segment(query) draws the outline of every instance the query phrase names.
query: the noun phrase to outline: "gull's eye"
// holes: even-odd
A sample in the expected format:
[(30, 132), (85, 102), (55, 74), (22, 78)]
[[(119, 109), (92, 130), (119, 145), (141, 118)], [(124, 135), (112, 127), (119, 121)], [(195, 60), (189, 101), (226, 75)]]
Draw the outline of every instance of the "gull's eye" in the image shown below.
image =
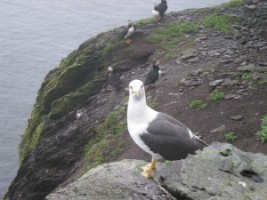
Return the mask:
[(134, 88), (130, 85), (129, 88), (132, 89)]

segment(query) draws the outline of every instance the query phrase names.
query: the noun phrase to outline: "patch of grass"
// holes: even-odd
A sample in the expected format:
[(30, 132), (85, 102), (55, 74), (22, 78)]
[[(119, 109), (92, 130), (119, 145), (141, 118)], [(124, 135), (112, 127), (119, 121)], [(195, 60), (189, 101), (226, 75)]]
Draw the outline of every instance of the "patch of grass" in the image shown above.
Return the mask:
[(227, 142), (234, 142), (237, 138), (236, 134), (233, 132), (229, 132), (225, 134), (225, 138)]
[(262, 120), (261, 126), (261, 130), (256, 133), (257, 136), (259, 136), (262, 142), (266, 142), (267, 140), (267, 116), (266, 114)]
[(147, 19), (142, 19), (135, 22), (134, 21), (134, 25), (138, 26), (139, 25), (147, 24), (153, 22), (153, 18), (145, 18)]
[(198, 24), (193, 23), (189, 22), (184, 22), (184, 23), (177, 24), (179, 23), (172, 23), (163, 27), (156, 29), (156, 31), (149, 37), (149, 41), (152, 42), (167, 42), (167, 41), (171, 42), (170, 39), (175, 37), (179, 37), (183, 35), (185, 33), (197, 32), (199, 31), (199, 27)]
[(148, 38), (149, 42), (158, 44), (159, 50), (163, 50), (166, 54), (165, 60), (173, 58), (173, 56), (172, 56), (175, 52), (171, 51), (176, 48), (179, 43), (183, 40), (185, 39), (184, 34), (189, 33), (198, 32), (199, 30), (199, 25), (195, 23), (190, 22), (187, 22), (183, 23), (172, 23), (167, 25), (163, 27), (157, 28), (154, 33), (151, 34)]
[(191, 100), (190, 106), (189, 104), (190, 108), (197, 108), (204, 109), (207, 105), (207, 104), (202, 102), (201, 100), (197, 99), (192, 101)]
[(223, 4), (222, 5), (223, 8), (227, 8), (236, 7), (240, 6), (244, 4), (243, 0), (232, 0), (228, 2)]
[(210, 27), (218, 30), (224, 32), (233, 32), (234, 28), (233, 30), (232, 22), (239, 20), (237, 19), (239, 18), (230, 15), (222, 14), (212, 14), (207, 17), (203, 18), (200, 23), (208, 27)]
[(125, 104), (124, 100), (120, 105), (118, 109), (108, 114), (104, 122), (99, 125), (96, 129), (96, 134), (95, 138), (90, 140), (90, 141), (86, 146), (84, 152), (84, 159), (83, 157), (84, 169), (82, 174), (88, 171), (88, 170), (112, 159), (121, 152), (124, 144), (123, 138), (123, 134), (126, 130), (126, 126), (125, 111), (126, 111)]
[(242, 73), (241, 79), (245, 81), (251, 81), (253, 79), (252, 74), (251, 72), (247, 72), (243, 74)]
[(125, 46), (125, 42), (123, 41), (119, 41), (117, 42), (111, 43), (107, 44), (107, 45), (102, 51), (102, 55), (105, 57), (113, 51), (118, 48), (121, 47)]
[(224, 99), (224, 93), (223, 92), (215, 91), (211, 93), (210, 93), (208, 97), (208, 100), (213, 101), (221, 100)]

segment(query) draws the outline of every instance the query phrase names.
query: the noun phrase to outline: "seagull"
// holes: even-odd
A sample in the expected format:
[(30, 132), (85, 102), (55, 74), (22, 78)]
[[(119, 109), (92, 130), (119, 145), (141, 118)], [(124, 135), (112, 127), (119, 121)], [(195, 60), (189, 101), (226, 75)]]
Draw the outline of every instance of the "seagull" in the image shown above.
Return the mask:
[(167, 1), (165, 0), (161, 0), (161, 4), (160, 2), (157, 6), (156, 4), (153, 11), (152, 9), (152, 14), (156, 21), (157, 18), (159, 18), (158, 21), (160, 21), (160, 20), (164, 15), (164, 14), (166, 11), (168, 7), (167, 5)]
[[(122, 82), (120, 78), (120, 76), (115, 69), (111, 66), (109, 66), (108, 69), (109, 74), (108, 81), (108, 85), (112, 87), (117, 91), (121, 86)], [(113, 89), (109, 89), (107, 90), (111, 90)]]
[(152, 156), (152, 162), (149, 164), (143, 167), (142, 175), (149, 179), (158, 159), (163, 159), (172, 161), (186, 158), (188, 154), (194, 154), (196, 150), (204, 148), (207, 144), (197, 136), (193, 134), (191, 130), (182, 123), (171, 116), (154, 110), (147, 105), (143, 81), (138, 80), (133, 80), (129, 85), (129, 99), (127, 113), (127, 126), (129, 133), (133, 140), (139, 147)]
[(159, 78), (161, 74), (161, 70), (160, 70), (158, 65), (159, 65), (160, 61), (158, 64), (157, 61), (156, 59), (153, 63), (153, 68), (147, 75), (144, 85), (147, 85), (154, 84), (154, 88), (155, 86), (155, 84), (158, 79)]
[(130, 19), (128, 22), (128, 26), (125, 28), (124, 33), (124, 37), (126, 41), (127, 44), (131, 44), (132, 40), (130, 38), (133, 34), (135, 31), (135, 27)]

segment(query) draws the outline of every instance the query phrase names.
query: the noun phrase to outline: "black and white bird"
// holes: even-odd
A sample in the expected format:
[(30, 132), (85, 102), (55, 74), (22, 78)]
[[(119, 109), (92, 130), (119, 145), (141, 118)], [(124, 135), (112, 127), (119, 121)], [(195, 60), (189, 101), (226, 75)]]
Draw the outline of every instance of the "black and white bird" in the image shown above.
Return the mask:
[(136, 28), (135, 27), (133, 24), (134, 23), (130, 20), (129, 19), (128, 24), (123, 33), (124, 33), (123, 36), (124, 34), (124, 38), (127, 44), (131, 44), (132, 40), (130, 38), (133, 34), (134, 33)]
[(153, 67), (151, 71), (150, 70), (146, 77), (145, 83), (143, 84), (148, 85), (149, 85), (153, 84), (155, 88), (155, 84), (158, 79), (160, 76), (162, 72), (161, 71), (159, 68), (160, 61), (159, 63), (156, 59), (153, 63), (152, 67)]
[[(108, 86), (111, 86), (115, 91), (119, 90), (119, 87), (120, 89), (122, 83), (119, 73), (117, 73), (117, 71), (111, 66), (109, 66), (108, 69), (109, 74), (108, 77)], [(108, 90), (113, 90), (109, 88), (108, 88)]]
[(160, 21), (162, 17), (163, 17), (165, 12), (166, 12), (168, 7), (167, 5), (167, 1), (165, 0), (161, 0), (161, 3), (157, 4), (152, 11), (152, 14), (155, 19), (155, 20)]
[(142, 175), (150, 179), (152, 171), (155, 167), (156, 163), (158, 159), (177, 160), (186, 158), (188, 154), (194, 154), (196, 150), (205, 148), (204, 147), (208, 145), (198, 137), (192, 133), (192, 131), (181, 122), (172, 117), (164, 113), (158, 112), (147, 106), (145, 92), (143, 83), (139, 80), (133, 80), (129, 85), (129, 97), (127, 113), (127, 124), (130, 135), (136, 144), (152, 156), (152, 163), (143, 167), (144, 171), (143, 170)]

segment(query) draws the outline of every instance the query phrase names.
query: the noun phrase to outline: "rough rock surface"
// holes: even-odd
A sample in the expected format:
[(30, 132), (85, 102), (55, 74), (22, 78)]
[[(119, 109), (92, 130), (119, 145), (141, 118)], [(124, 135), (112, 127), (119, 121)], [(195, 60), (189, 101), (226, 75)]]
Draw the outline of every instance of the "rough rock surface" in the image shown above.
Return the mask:
[[(21, 165), (16, 177), (10, 186), (5, 199), (26, 200), (42, 200), (59, 185), (67, 184), (75, 178), (83, 168), (85, 164), (83, 158), (84, 150), (97, 136), (96, 130), (99, 126), (114, 109), (126, 99), (127, 93), (124, 89), (130, 81), (137, 78), (143, 80), (150, 69), (154, 58), (162, 58), (160, 68), (166, 73), (158, 81), (155, 88), (147, 90), (147, 95), (153, 101), (156, 110), (167, 113), (183, 122), (195, 132), (198, 132), (207, 143), (226, 141), (225, 135), (229, 132), (235, 133), (237, 139), (231, 143), (244, 151), (267, 153), (267, 145), (262, 143), (255, 134), (261, 128), (261, 119), (266, 115), (267, 105), (267, 76), (266, 72), (267, 54), (266, 48), (267, 40), (267, 2), (261, 2), (255, 11), (248, 12), (243, 5), (231, 5), (223, 6), (178, 12), (168, 13), (159, 24), (154, 22), (140, 22), (136, 25), (138, 32), (132, 37), (133, 41), (131, 45), (124, 44), (120, 37), (123, 27), (99, 35), (85, 42), (60, 63), (60, 65), (48, 74), (39, 90), (37, 99), (20, 147)], [(150, 160), (150, 156), (139, 149), (126, 132), (122, 135), (125, 145), (121, 155), (115, 158), (110, 156), (100, 157), (104, 162), (117, 161), (127, 158), (136, 159)], [(186, 24), (185, 31), (190, 24), (197, 29), (192, 32), (187, 32), (178, 36), (175, 29), (170, 29), (176, 33), (170, 38), (151, 43), (150, 36), (156, 33), (162, 33), (162, 28), (174, 23), (180, 28), (180, 24)], [(104, 89), (107, 78), (106, 69), (110, 64), (121, 74), (122, 82), (122, 89), (118, 92), (109, 92)], [(230, 20), (226, 23), (233, 29), (225, 32), (219, 29), (218, 24), (210, 21), (219, 15)], [(223, 92), (227, 98), (209, 102), (208, 97), (214, 91)], [(191, 108), (190, 104), (195, 100), (201, 100), (206, 108)], [(212, 26), (200, 24), (203, 19), (208, 19)], [(210, 132), (222, 125), (226, 126), (222, 131)], [(242, 120), (232, 120), (230, 116), (242, 116)], [(223, 80), (221, 84), (208, 84), (216, 80)], [(164, 33), (161, 37), (170, 36)], [(107, 153), (111, 148), (104, 149)]]
[(145, 161), (131, 160), (126, 160), (102, 165), (89, 171), (83, 176), (76, 181), (63, 188), (58, 189), (46, 197), (46, 200), (75, 200), (98, 199), (104, 200), (113, 199), (151, 199), (155, 200), (166, 199), (193, 200), (224, 200), (233, 199), (262, 200), (267, 198), (267, 156), (259, 153), (255, 154), (244, 152), (230, 144), (224, 143), (214, 143), (202, 151), (198, 151), (196, 155), (190, 155), (183, 161), (165, 162), (157, 165), (154, 174), (154, 180), (148, 180), (140, 175), (140, 167), (144, 165)]
[(156, 183), (142, 177), (140, 173), (140, 168), (146, 164), (144, 161), (134, 160), (123, 160), (115, 163), (105, 164), (91, 170), (79, 179), (73, 183), (62, 189), (60, 189), (55, 193), (50, 194), (46, 199), (49, 200), (78, 200), (95, 199), (108, 200), (112, 199), (116, 200), (131, 199), (138, 199), (143, 200), (150, 199), (161, 200), (172, 199), (170, 194), (167, 193), (159, 186)]

